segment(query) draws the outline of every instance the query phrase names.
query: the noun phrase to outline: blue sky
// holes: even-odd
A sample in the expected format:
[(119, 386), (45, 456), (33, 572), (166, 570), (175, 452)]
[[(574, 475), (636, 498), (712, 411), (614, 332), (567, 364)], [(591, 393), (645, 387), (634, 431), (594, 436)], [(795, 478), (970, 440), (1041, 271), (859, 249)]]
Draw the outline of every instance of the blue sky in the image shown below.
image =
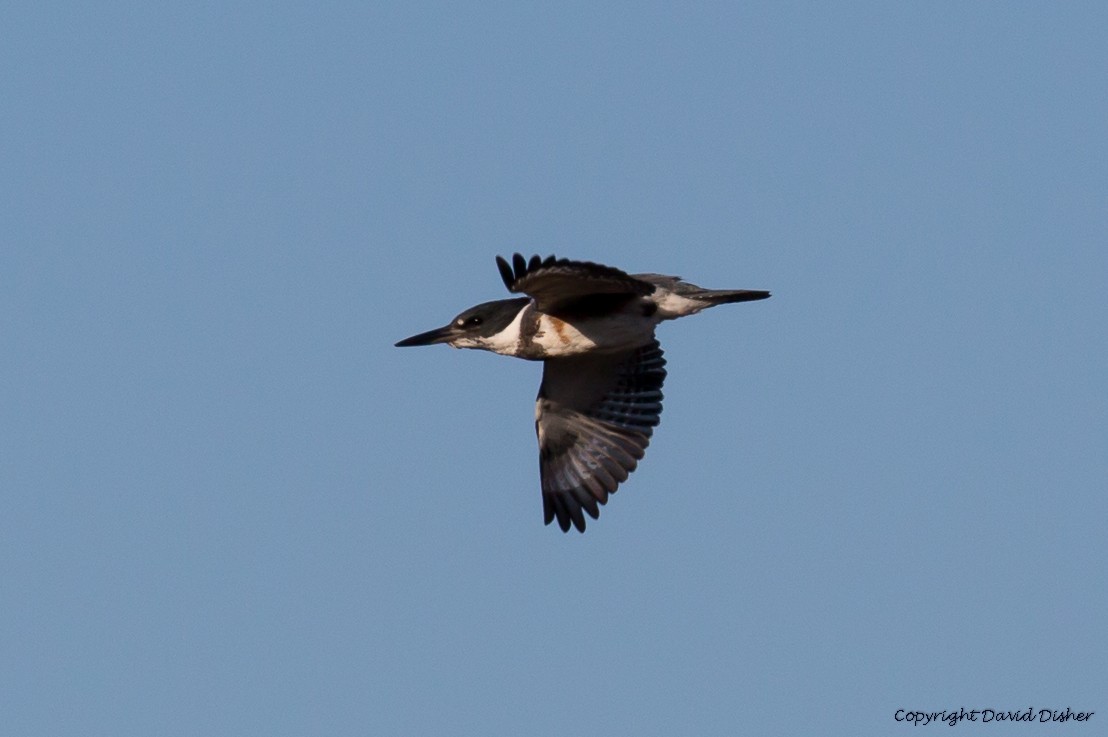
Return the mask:
[[(11, 735), (166, 735), (442, 734), (569, 735), (894, 734), (897, 709), (1096, 710), (1074, 733), (1097, 734), (1107, 717), (1108, 471), (1108, 134), (1106, 11), (1097, 3), (774, 4), (189, 3), (16, 4), (0, 12), (0, 234), (0, 712)], [(543, 527), (532, 417), (539, 366), (476, 352), (393, 348), (394, 342), (504, 293), (492, 258), (518, 249), (683, 276), (706, 287), (772, 289), (771, 301), (722, 307), (658, 330), (668, 361), (666, 409), (645, 461), (583, 536)], [(1016, 727), (960, 723), (959, 735)]]

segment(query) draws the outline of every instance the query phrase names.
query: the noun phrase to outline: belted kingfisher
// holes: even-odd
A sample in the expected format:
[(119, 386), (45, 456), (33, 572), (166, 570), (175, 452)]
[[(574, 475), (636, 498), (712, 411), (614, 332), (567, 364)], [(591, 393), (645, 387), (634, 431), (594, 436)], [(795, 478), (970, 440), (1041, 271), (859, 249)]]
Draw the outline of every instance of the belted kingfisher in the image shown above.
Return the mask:
[(618, 269), (589, 262), (514, 254), (511, 264), (499, 255), (496, 261), (507, 291), (528, 296), (479, 304), (457, 315), (448, 325), (398, 341), (398, 347), (446, 343), (456, 348), (475, 348), (545, 363), (535, 411), (545, 524), (556, 520), (565, 533), (572, 523), (580, 533), (585, 531), (584, 511), (597, 520), (600, 509), (642, 458), (662, 412), (662, 385), (666, 375), (664, 355), (653, 333), (660, 322), (683, 317), (720, 304), (766, 299), (771, 293), (757, 290), (708, 290), (667, 275), (628, 274)]

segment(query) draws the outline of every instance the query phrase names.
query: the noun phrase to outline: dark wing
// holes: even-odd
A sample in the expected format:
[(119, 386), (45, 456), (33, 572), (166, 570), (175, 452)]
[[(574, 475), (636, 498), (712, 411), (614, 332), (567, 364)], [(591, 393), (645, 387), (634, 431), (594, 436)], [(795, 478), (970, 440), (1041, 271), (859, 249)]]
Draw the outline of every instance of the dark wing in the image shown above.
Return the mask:
[(586, 527), (583, 510), (595, 519), (599, 517), (599, 508), (636, 467), (643, 455), (662, 411), (662, 385), (666, 374), (663, 353), (656, 340), (634, 351), (613, 355), (587, 355), (547, 360), (537, 402), (536, 423), (540, 454), (540, 470), (545, 523), (550, 524), (556, 517), (562, 530), (568, 532), (571, 523), (582, 533)]
[(510, 292), (526, 294), (534, 299), (538, 310), (547, 313), (557, 313), (584, 298), (597, 295), (647, 295), (654, 291), (655, 285), (635, 278), (618, 269), (593, 263), (558, 259), (551, 255), (544, 259), (536, 255), (528, 261), (519, 253), (513, 255), (512, 264), (498, 255), (496, 261), (504, 283)]

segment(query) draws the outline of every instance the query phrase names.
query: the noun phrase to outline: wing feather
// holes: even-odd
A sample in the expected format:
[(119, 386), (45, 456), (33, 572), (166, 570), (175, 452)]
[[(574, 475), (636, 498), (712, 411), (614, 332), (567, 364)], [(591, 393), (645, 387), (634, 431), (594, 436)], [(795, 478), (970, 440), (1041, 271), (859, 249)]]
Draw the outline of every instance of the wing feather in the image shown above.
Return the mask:
[(564, 532), (572, 526), (583, 532), (585, 528), (585, 513), (596, 520), (600, 507), (637, 466), (643, 457), (662, 410), (662, 385), (666, 374), (663, 352), (656, 341), (627, 353), (609, 356), (592, 355), (548, 360), (545, 365), (543, 382), (537, 402), (536, 421), (540, 453), (540, 472), (546, 524), (556, 521)]
[(535, 300), (537, 309), (548, 314), (558, 314), (571, 309), (583, 300), (604, 295), (629, 297), (651, 294), (655, 289), (655, 285), (636, 278), (618, 269), (590, 262), (558, 259), (552, 255), (545, 258), (535, 255), (529, 261), (517, 252), (510, 262), (497, 255), (496, 262), (502, 279), (509, 292), (526, 294)]

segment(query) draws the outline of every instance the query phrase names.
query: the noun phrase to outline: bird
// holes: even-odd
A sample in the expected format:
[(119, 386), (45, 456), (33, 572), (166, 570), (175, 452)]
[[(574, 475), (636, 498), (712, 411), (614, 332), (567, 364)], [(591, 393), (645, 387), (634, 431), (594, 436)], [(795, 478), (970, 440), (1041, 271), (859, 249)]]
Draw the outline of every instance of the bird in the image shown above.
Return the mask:
[(563, 532), (586, 529), (585, 515), (598, 520), (599, 509), (638, 466), (661, 416), (666, 361), (654, 330), (661, 322), (687, 316), (718, 305), (770, 298), (768, 290), (707, 290), (676, 277), (650, 273), (632, 274), (595, 262), (514, 254), (511, 260), (496, 256), (498, 271), (509, 293), (524, 296), (481, 303), (463, 311), (444, 326), (398, 341), (397, 348), (445, 343), (455, 348), (477, 349), (544, 363), (535, 409), (544, 523), (556, 521)]

